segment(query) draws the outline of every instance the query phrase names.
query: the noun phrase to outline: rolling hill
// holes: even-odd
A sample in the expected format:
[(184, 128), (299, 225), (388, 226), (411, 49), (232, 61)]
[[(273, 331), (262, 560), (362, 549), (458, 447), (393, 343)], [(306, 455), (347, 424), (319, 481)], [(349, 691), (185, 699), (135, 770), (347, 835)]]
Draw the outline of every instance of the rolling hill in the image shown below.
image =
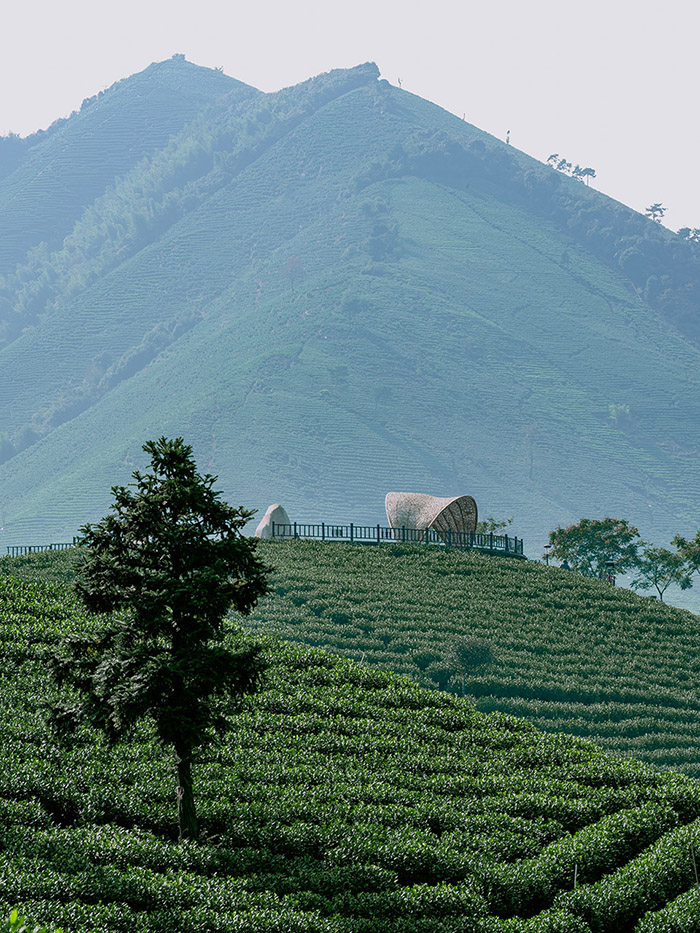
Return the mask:
[[(127, 481), (145, 439), (163, 434), (184, 435), (204, 468), (219, 475), (228, 499), (261, 509), (280, 500), (295, 519), (381, 521), (384, 494), (391, 489), (474, 495), (482, 513), (516, 516), (514, 530), (536, 554), (554, 524), (610, 512), (638, 524), (644, 536), (663, 544), (674, 532), (695, 533), (700, 490), (694, 429), (700, 414), (700, 253), (696, 245), (380, 78), (375, 65), (330, 73), (273, 94), (262, 94), (178, 59), (163, 64), (170, 85), (197, 83), (196, 114), (173, 118), (169, 139), (131, 165), (112, 157), (117, 174), (78, 216), (57, 205), (56, 231), (77, 217), (69, 236), (36, 248), (0, 281), (2, 407), (0, 411), (0, 522), (8, 545), (70, 538), (80, 524), (105, 512), (111, 484)], [(35, 148), (0, 183), (0, 199), (25, 177), (32, 154), (74, 128), (87, 159), (106, 146), (91, 121), (106, 107), (132, 109), (118, 85)], [(2, 240), (20, 248), (41, 194), (30, 187), (7, 220)]]
[[(61, 634), (91, 627), (62, 583), (34, 582), (0, 574), (0, 636), (8, 666), (0, 686), (0, 733), (6, 753), (0, 763), (0, 911), (15, 907), (35, 921), (62, 925), (65, 933), (174, 930), (219, 933), (521, 933), (690, 933), (697, 929), (697, 890), (693, 864), (700, 838), (700, 785), (690, 777), (611, 756), (578, 737), (543, 734), (527, 723), (499, 713), (480, 714), (465, 700), (370, 666), (267, 637), (263, 640), (270, 665), (263, 691), (227, 713), (231, 726), (222, 742), (196, 763), (194, 777), (204, 838), (198, 843), (176, 844), (173, 760), (156, 744), (147, 725), (128, 743), (110, 752), (87, 727), (69, 748), (57, 747), (41, 712), (56, 690), (47, 674), (46, 653)], [(24, 573), (66, 574), (65, 556), (3, 564)], [(375, 550), (399, 565), (419, 552), (392, 555), (388, 548)], [(231, 624), (225, 638), (233, 645), (246, 636)], [(326, 544), (326, 550), (346, 557), (348, 550)], [(455, 570), (450, 555), (441, 555), (445, 570)]]
[(360, 546), (293, 541), (263, 544), (263, 556), (275, 569), (273, 593), (242, 624), (257, 634), (271, 634), (307, 646), (322, 647), (348, 658), (409, 676), (422, 685), (472, 697), (478, 709), (525, 717), (541, 730), (577, 734), (612, 752), (700, 777), (700, 703), (695, 686), (700, 675), (700, 619), (695, 615), (628, 590), (539, 563), (419, 545)]
[[(304, 647), (321, 648), (349, 660), (409, 677), (423, 687), (470, 698), (478, 710), (524, 717), (541, 731), (573, 734), (591, 740), (609, 752), (700, 777), (700, 703), (695, 686), (700, 675), (700, 617), (610, 584), (534, 562), (421, 545), (383, 544), (379, 546), (293, 541), (260, 543), (260, 555), (274, 569), (271, 592), (241, 624), (256, 637), (275, 637)], [(0, 573), (27, 580), (70, 582), (73, 550), (0, 559)]]

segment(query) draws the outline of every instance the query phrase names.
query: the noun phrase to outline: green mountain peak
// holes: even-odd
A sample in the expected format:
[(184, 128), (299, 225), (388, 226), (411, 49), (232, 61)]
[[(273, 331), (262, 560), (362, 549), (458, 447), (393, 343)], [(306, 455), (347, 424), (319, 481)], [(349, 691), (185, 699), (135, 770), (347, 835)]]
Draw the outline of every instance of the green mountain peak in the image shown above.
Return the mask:
[[(381, 81), (374, 63), (328, 73), (273, 94), (262, 94), (214, 71), (172, 58), (128, 79), (59, 129), (66, 156), (58, 159), (57, 133), (32, 148), (21, 164), (1, 181), (0, 369), (4, 388), (0, 440), (0, 507), (8, 545), (69, 538), (79, 525), (104, 513), (111, 484), (127, 481), (146, 438), (184, 435), (207, 470), (219, 474), (228, 498), (262, 510), (279, 500), (295, 520), (382, 522), (384, 495), (392, 489), (476, 497), (481, 514), (515, 515), (514, 530), (536, 555), (551, 528), (585, 516), (624, 516), (659, 544), (676, 532), (693, 533), (699, 490), (693, 437), (700, 412), (700, 258), (698, 246), (412, 94)], [(110, 105), (111, 131), (90, 116)]]

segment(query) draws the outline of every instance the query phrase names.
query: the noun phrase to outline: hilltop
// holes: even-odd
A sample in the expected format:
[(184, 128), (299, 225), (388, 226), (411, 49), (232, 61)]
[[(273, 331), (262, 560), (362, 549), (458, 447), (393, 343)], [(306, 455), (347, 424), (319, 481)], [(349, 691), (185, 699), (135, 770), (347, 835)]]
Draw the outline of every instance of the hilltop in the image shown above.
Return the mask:
[(700, 777), (700, 703), (695, 686), (700, 675), (700, 617), (624, 589), (539, 563), (414, 545), (360, 546), (294, 541), (264, 544), (262, 554), (275, 569), (274, 591), (243, 624), (256, 633), (271, 633), (296, 643), (327, 648), (342, 656), (407, 675), (423, 685), (473, 697), (478, 709), (522, 716), (545, 731), (573, 733), (591, 739), (608, 750)]
[[(306, 541), (260, 542), (262, 558), (274, 568), (271, 592), (241, 624), (258, 637), (274, 636), (304, 647), (318, 647), (366, 666), (407, 676), (420, 685), (470, 699), (478, 710), (521, 716), (542, 731), (573, 734), (592, 740), (607, 751), (700, 777), (700, 703), (695, 686), (700, 675), (700, 617), (627, 590), (538, 563), (418, 545), (363, 546)], [(31, 579), (70, 581), (71, 551), (0, 559), (0, 572)]]
[(23, 140), (14, 137), (0, 139), (0, 228), (4, 232), (0, 241), (0, 275), (12, 274), (31, 249), (44, 244), (42, 251), (58, 249), (84, 211), (122, 176), (166, 145), (171, 137), (222, 96), (230, 95), (239, 99), (255, 93), (253, 89), (213, 69), (200, 68), (177, 58), (151, 65), (146, 69), (83, 101), (80, 111)]
[[(516, 515), (516, 532), (536, 554), (554, 524), (606, 512), (637, 523), (644, 537), (663, 543), (674, 533), (694, 534), (700, 487), (694, 438), (700, 410), (700, 255), (697, 246), (425, 101), (382, 81), (374, 64), (333, 73), (266, 95), (178, 59), (126, 80), (30, 149), (18, 166), (0, 181), (0, 232), (13, 251), (29, 246), (17, 234), (41, 214), (46, 245), (7, 256), (0, 291), (2, 410), (0, 426), (0, 515), (7, 544), (69, 539), (80, 524), (104, 513), (111, 484), (126, 481), (148, 436), (184, 435), (205, 468), (219, 475), (228, 499), (263, 509), (278, 500), (299, 520), (377, 522), (387, 490), (474, 495), (485, 514)], [(131, 131), (99, 136), (103, 108), (146, 124), (163, 105), (137, 89), (158, 80), (157, 91), (183, 103), (158, 139), (144, 135), (144, 148), (127, 156), (118, 150)], [(58, 191), (68, 191), (70, 172), (104, 165), (80, 197), (51, 197), (27, 182), (29, 167), (44, 152)], [(66, 151), (66, 165), (52, 158), (52, 145)]]
[[(576, 737), (546, 735), (510, 716), (477, 713), (467, 700), (420, 687), (408, 679), (319, 651), (264, 639), (270, 669), (263, 691), (229, 714), (231, 728), (221, 745), (194, 767), (205, 837), (201, 844), (176, 845), (172, 762), (145, 727), (133, 741), (111, 753), (85, 728), (70, 749), (59, 749), (43, 723), (41, 708), (54, 689), (46, 674), (45, 653), (60, 634), (90, 626), (62, 584), (30, 582), (0, 575), (0, 632), (9, 666), (0, 686), (2, 746), (11, 750), (0, 766), (1, 910), (16, 905), (33, 920), (62, 925), (66, 933), (170, 930), (227, 933), (465, 933), (602, 933), (696, 930), (697, 904), (692, 855), (700, 843), (700, 789), (695, 780), (610, 756)], [(54, 557), (43, 562), (45, 574), (64, 565)], [(245, 637), (232, 625), (226, 637), (233, 644)]]

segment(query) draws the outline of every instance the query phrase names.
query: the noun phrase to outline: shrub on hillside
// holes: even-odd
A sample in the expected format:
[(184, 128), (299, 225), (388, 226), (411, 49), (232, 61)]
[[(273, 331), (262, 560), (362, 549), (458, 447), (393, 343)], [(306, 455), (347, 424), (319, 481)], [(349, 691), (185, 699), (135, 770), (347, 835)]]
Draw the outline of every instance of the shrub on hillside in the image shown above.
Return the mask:
[(454, 661), (460, 672), (469, 672), (483, 668), (493, 663), (494, 659), (493, 646), (489, 641), (474, 637), (463, 637), (454, 642), (452, 654)]
[(25, 917), (20, 915), (15, 908), (4, 923), (0, 924), (0, 933), (63, 933), (57, 928), (52, 930), (49, 926), (38, 924), (33, 924)]

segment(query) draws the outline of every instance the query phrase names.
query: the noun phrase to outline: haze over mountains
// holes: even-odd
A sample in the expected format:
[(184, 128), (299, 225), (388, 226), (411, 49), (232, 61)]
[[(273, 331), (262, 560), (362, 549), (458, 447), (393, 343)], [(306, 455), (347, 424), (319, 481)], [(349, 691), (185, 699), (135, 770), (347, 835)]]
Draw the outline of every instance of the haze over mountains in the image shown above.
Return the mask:
[(109, 505), (111, 484), (127, 482), (147, 437), (184, 434), (202, 469), (218, 474), (228, 500), (261, 509), (279, 500), (295, 520), (382, 522), (384, 494), (399, 489), (475, 496), (482, 514), (515, 515), (514, 529), (534, 556), (555, 524), (607, 514), (628, 518), (656, 544), (698, 528), (697, 424), (700, 413), (700, 247), (434, 106), (381, 80), (374, 64), (328, 74), (271, 95), (175, 56), (123, 81), (44, 134), (0, 140), (0, 505), (1, 545), (69, 539), (81, 523), (101, 517)]

